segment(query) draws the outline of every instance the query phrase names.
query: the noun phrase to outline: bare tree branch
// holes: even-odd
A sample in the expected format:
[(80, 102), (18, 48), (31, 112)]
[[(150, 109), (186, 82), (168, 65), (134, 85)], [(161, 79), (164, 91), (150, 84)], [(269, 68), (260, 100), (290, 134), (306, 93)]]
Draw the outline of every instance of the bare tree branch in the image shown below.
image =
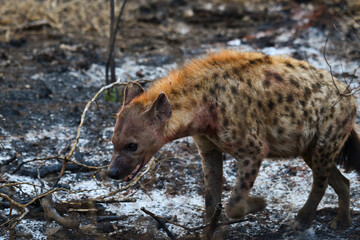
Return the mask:
[(80, 222), (75, 220), (60, 216), (57, 212), (52, 205), (51, 194), (49, 194), (41, 200), (41, 207), (42, 205), (44, 211), (44, 215), (47, 220), (55, 220), (57, 223), (66, 228), (77, 229), (79, 228)]
[[(332, 67), (329, 63), (326, 56), (326, 51), (327, 45), (329, 38), (330, 35), (332, 31), (329, 31), (329, 32), (326, 39), (324, 48), (323, 52), (323, 56), (326, 63), (328, 65), (332, 80), (333, 84), (335, 87), (339, 96), (352, 96), (354, 93), (354, 89), (351, 89), (349, 84), (346, 85), (346, 89), (342, 92), (340, 90), (337, 85), (336, 80), (335, 80), (333, 72)], [(355, 89), (355, 92), (359, 90), (357, 89)], [(356, 74), (356, 71), (355, 72)]]
[[(110, 0), (110, 34), (109, 49), (109, 53), (108, 58), (106, 64), (105, 76), (106, 78), (106, 84), (107, 86), (110, 82), (114, 82), (116, 78), (115, 73), (115, 62), (114, 58), (115, 58), (114, 50), (117, 32), (118, 32), (120, 22), (127, 0), (124, 0), (120, 11), (118, 15), (116, 23), (114, 29), (114, 0)], [(111, 64), (111, 81), (109, 81), (109, 67)]]
[(142, 211), (150, 216), (157, 221), (160, 227), (160, 228), (164, 229), (165, 233), (166, 232), (170, 239), (176, 239), (176, 238), (169, 230), (166, 226), (164, 222), (160, 220), (163, 220), (159, 218), (156, 215), (151, 212), (147, 210), (143, 207), (141, 207), (141, 209)]
[(213, 235), (216, 230), (216, 229), (218, 226), (218, 221), (222, 210), (222, 206), (220, 202), (216, 207), (210, 222), (209, 224), (209, 228), (208, 228), (204, 237), (206, 238), (204, 239), (212, 239)]

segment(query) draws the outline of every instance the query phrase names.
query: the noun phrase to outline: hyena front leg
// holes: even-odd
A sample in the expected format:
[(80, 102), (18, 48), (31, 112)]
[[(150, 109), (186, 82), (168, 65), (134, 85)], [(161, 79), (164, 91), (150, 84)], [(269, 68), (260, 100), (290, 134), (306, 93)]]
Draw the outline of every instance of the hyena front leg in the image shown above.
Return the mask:
[(248, 156), (244, 157), (238, 154), (231, 154), (236, 158), (238, 163), (238, 167), (237, 180), (228, 203), (226, 207), (226, 213), (228, 217), (233, 218), (242, 218), (248, 213), (255, 212), (265, 208), (266, 204), (264, 199), (260, 197), (254, 197), (248, 196), (251, 189), (253, 185), (259, 170), (263, 157), (260, 145), (256, 154), (252, 154)]
[(201, 136), (194, 136), (193, 138), (199, 148), (202, 159), (202, 165), (204, 177), (205, 189), (205, 199), (206, 213), (205, 222), (208, 223), (211, 219), (213, 215), (216, 206), (221, 202), (222, 188), (223, 160), (221, 151), (219, 151), (215, 145), (205, 137)]

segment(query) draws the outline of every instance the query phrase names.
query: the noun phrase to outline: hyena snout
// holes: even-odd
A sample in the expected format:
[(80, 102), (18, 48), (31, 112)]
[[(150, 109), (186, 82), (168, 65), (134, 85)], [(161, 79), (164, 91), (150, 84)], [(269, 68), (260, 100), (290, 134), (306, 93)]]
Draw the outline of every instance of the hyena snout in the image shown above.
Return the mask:
[(115, 167), (109, 167), (108, 170), (108, 177), (112, 178), (113, 179), (119, 180), (121, 178), (119, 169)]
[(121, 157), (118, 155), (112, 157), (110, 164), (108, 168), (108, 177), (118, 180), (123, 178), (128, 175), (131, 171), (131, 168), (121, 160)]

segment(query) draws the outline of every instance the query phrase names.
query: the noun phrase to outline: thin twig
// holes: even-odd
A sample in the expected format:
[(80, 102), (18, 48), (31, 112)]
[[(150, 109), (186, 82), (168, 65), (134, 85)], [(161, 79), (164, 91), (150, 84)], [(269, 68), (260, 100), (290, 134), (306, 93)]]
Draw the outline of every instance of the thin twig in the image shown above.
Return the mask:
[[(184, 229), (187, 231), (191, 232), (195, 232), (201, 230), (210, 226), (210, 223), (196, 227), (192, 228), (186, 226), (170, 220), (161, 216), (155, 215), (157, 218), (165, 221), (168, 223), (173, 225)], [(217, 225), (218, 227), (223, 226), (230, 225), (238, 223), (245, 222), (250, 220), (252, 219), (248, 218), (246, 219), (242, 219), (230, 220), (222, 222), (219, 222)]]
[(156, 159), (157, 158), (152, 158), (149, 163), (147, 169), (144, 171), (138, 176), (133, 179), (125, 186), (121, 188), (115, 190), (103, 196), (98, 197), (93, 199), (95, 201), (103, 200), (106, 198), (111, 197), (122, 191), (123, 191), (133, 186), (138, 183), (143, 176), (151, 170)]
[(65, 171), (66, 167), (66, 164), (70, 161), (75, 164), (96, 170), (101, 169), (100, 167), (90, 166), (86, 165), (70, 159), (77, 146), (80, 137), (81, 129), (84, 123), (86, 114), (88, 112), (89, 108), (91, 105), (104, 90), (114, 87), (116, 85), (126, 85), (126, 83), (118, 82), (119, 81), (112, 83), (101, 88), (94, 96), (86, 105), (81, 116), (80, 124), (79, 124), (76, 136), (71, 149), (70, 151), (67, 155), (64, 160), (62, 169), (61, 170), (57, 180), (54, 185), (55, 186), (56, 186), (58, 182), (63, 175)]
[(27, 207), (33, 203), (37, 200), (42, 198), (52, 193), (60, 191), (65, 191), (69, 193), (71, 193), (71, 191), (67, 189), (63, 188), (57, 188), (48, 191), (42, 194), (38, 195), (25, 204), (23, 204), (19, 203), (14, 200), (9, 196), (7, 194), (1, 193), (0, 192), (0, 197), (5, 199), (9, 201), (12, 205), (14, 205), (19, 208), (21, 208), (23, 209)]
[(330, 35), (332, 31), (330, 30), (328, 34), (326, 39), (324, 48), (323, 52), (323, 56), (326, 63), (328, 65), (331, 76), (333, 83), (336, 88), (339, 95), (341, 94), (341, 93), (338, 87), (334, 78), (332, 68), (328, 61), (326, 57), (326, 49), (329, 38)]
[(333, 84), (336, 88), (337, 92), (339, 96), (351, 96), (355, 93), (350, 89), (348, 84), (346, 85), (346, 89), (342, 92), (341, 92), (336, 83), (335, 79), (333, 75), (332, 67), (329, 63), (326, 57), (326, 49), (329, 38), (330, 35), (332, 31), (330, 30), (328, 34), (326, 39), (324, 48), (323, 52), (323, 56), (326, 63), (328, 65), (332, 80)]
[(218, 226), (218, 221), (222, 210), (222, 206), (220, 202), (216, 207), (210, 222), (209, 224), (209, 228), (206, 232), (206, 236), (205, 234), (206, 239), (212, 239), (213, 235), (215, 231)]
[(25, 206), (24, 211), (20, 216), (15, 219), (10, 219), (10, 223), (11, 221), (9, 229), (10, 235), (12, 235), (12, 232), (17, 225), (29, 212), (28, 207), (27, 209)]
[(54, 159), (61, 160), (65, 160), (65, 157), (57, 156), (51, 156), (47, 157), (41, 158), (36, 158), (29, 160), (21, 162), (17, 167), (12, 173), (13, 174), (19, 171), (22, 166), (30, 162), (39, 161), (50, 160)]
[(158, 222), (159, 226), (166, 232), (170, 239), (176, 239), (176, 238), (169, 230), (166, 226), (164, 222), (154, 214), (151, 212), (147, 210), (143, 207), (141, 207), (141, 210), (145, 213), (149, 215)]
[[(95, 191), (95, 189), (75, 191), (75, 192), (68, 189), (62, 188), (55, 188), (56, 184), (55, 184), (52, 189), (46, 192), (36, 196), (26, 203), (20, 203), (16, 201), (11, 197), (4, 193), (0, 193), (0, 198), (6, 199), (10, 204), (9, 220), (0, 225), (3, 226), (9, 223), (9, 230), (11, 230), (10, 234), (17, 224), (24, 218), (28, 211), (27, 207), (32, 204), (36, 201), (41, 199), (55, 192), (61, 191), (65, 191), (69, 193), (69, 194), (82, 192)], [(31, 162), (35, 161), (55, 159), (59, 160), (63, 160), (62, 170), (59, 175), (57, 182), (58, 182), (63, 174), (66, 167), (67, 162), (71, 162), (78, 165), (91, 169), (98, 170), (105, 167), (101, 167), (89, 166), (70, 159), (73, 153), (77, 146), (80, 137), (81, 129), (83, 125), (85, 120), (85, 116), (88, 111), (90, 106), (97, 98), (102, 92), (117, 85), (126, 85), (127, 83), (117, 81), (101, 88), (94, 96), (86, 105), (81, 116), (81, 120), (78, 128), (76, 136), (73, 142), (72, 147), (68, 154), (64, 157), (60, 156), (53, 156), (41, 158), (35, 158), (31, 160), (25, 161), (19, 165), (18, 169), (25, 164)], [(98, 197), (94, 199), (88, 199), (100, 202), (101, 201), (106, 202), (105, 198), (113, 196), (119, 192), (127, 189), (133, 186), (139, 182), (142, 177), (152, 169), (154, 162), (159, 158), (152, 158), (149, 163), (147, 169), (125, 186), (104, 196)], [(16, 183), (7, 183), (0, 186), (0, 188), (7, 187), (17, 187), (24, 184), (30, 185), (34, 187), (36, 192), (36, 187), (42, 188), (43, 187), (34, 184), (22, 182), (18, 182)], [(15, 219), (12, 218), (12, 211), (13, 207), (23, 209), (23, 214), (19, 217)], [(146, 83), (153, 81), (151, 80), (139, 79), (134, 82)]]
[[(127, 85), (127, 83), (125, 82), (120, 82), (119, 80), (117, 81), (102, 87), (93, 97), (86, 105), (81, 116), (80, 123), (78, 126), (77, 133), (71, 149), (70, 151), (64, 159), (63, 166), (58, 177), (57, 181), (55, 181), (54, 187), (55, 187), (65, 171), (66, 165), (69, 161), (75, 164), (88, 168), (96, 170), (102, 169), (104, 167), (89, 166), (70, 159), (77, 146), (80, 137), (81, 129), (84, 123), (86, 114), (88, 111), (92, 103), (95, 102), (99, 95), (106, 90), (111, 88), (117, 85)], [(133, 82), (143, 83), (152, 82), (152, 80), (149, 80), (141, 78)]]

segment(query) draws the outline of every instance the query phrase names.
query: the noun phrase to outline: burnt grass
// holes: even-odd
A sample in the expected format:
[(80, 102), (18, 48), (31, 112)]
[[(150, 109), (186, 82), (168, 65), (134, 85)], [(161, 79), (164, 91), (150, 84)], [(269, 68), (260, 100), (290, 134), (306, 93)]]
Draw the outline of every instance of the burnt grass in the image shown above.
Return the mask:
[[(101, 84), (88, 84), (86, 78), (78, 78), (73, 72), (85, 72), (94, 64), (105, 65), (107, 54), (107, 38), (95, 35), (85, 36), (76, 32), (62, 33), (46, 25), (38, 29), (30, 29), (18, 32), (9, 40), (1, 39), (0, 46), (0, 113), (5, 120), (0, 120), (1, 131), (0, 140), (1, 145), (0, 182), (7, 183), (5, 172), (36, 179), (39, 175), (32, 165), (22, 164), (24, 160), (38, 157), (68, 154), (84, 107), (105, 81)], [(302, 46), (293, 40), (310, 38), (309, 29), (314, 28), (325, 34), (333, 28), (333, 24), (341, 22), (341, 31), (349, 38), (353, 37), (352, 33), (358, 31), (351, 20), (353, 16), (360, 13), (360, 9), (350, 9), (346, 3), (338, 1), (325, 1), (314, 5), (310, 4), (313, 8), (302, 18), (308, 18), (307, 23), (300, 26), (292, 16), (300, 12), (309, 1), (260, 1), (246, 4), (242, 2), (216, 1), (210, 8), (200, 1), (181, 0), (183, 1), (162, 0), (158, 1), (141, 1), (132, 13), (132, 21), (126, 20), (122, 23), (121, 31), (116, 44), (116, 65), (121, 66), (127, 58), (134, 58), (149, 66), (162, 66), (166, 64), (180, 64), (186, 59), (206, 53), (209, 48), (225, 48), (227, 42), (234, 39), (240, 39), (248, 45), (256, 49), (268, 47), (288, 47), (295, 50), (291, 55), (296, 58), (305, 59), (310, 56), (299, 50)], [(352, 211), (353, 224), (351, 228), (345, 231), (334, 231), (328, 228), (329, 222), (336, 216), (336, 209), (330, 208), (318, 209), (314, 224), (315, 234), (293, 232), (289, 226), (276, 221), (276, 216), (269, 219), (269, 210), (249, 216), (252, 225), (247, 222), (224, 227), (218, 230), (216, 237), (226, 239), (360, 239), (360, 212)], [(101, 156), (111, 156), (111, 150), (108, 146), (111, 135), (102, 133), (103, 129), (113, 126), (115, 114), (121, 104), (121, 87), (118, 87), (119, 102), (106, 102), (104, 95), (99, 96), (98, 103), (92, 106), (83, 128), (81, 138), (86, 139), (85, 149), (75, 151), (73, 158), (89, 165), (102, 166), (109, 164), (109, 159)], [(82, 221), (95, 224), (96, 234), (87, 234), (81, 231), (62, 228), (53, 234), (48, 234), (49, 239), (71, 238), (86, 239), (144, 239), (155, 238), (150, 232), (143, 232), (113, 222), (99, 221), (96, 217), (108, 214), (102, 205), (96, 205), (97, 211), (95, 215), (68, 211), (69, 206), (57, 205), (56, 210), (60, 213)], [(183, 175), (189, 174), (198, 179), (197, 192), (203, 194), (203, 184), (200, 159), (194, 145), (179, 144), (174, 150), (195, 156), (192, 164), (185, 165), (183, 161), (165, 161), (159, 170), (159, 176), (145, 186), (148, 192), (154, 189), (165, 189), (169, 195), (185, 194)], [(342, 34), (334, 33), (328, 40), (341, 50), (331, 49), (330, 53), (346, 61), (359, 61), (360, 48), (342, 39)], [(61, 162), (54, 160), (50, 163), (40, 167), (39, 177), (47, 182), (53, 181), (61, 169)], [(92, 173), (101, 181), (101, 174), (70, 164), (67, 172), (76, 173), (76, 181), (91, 178)], [(40, 203), (37, 201), (29, 207), (31, 211), (25, 219), (45, 221)], [(0, 190), (20, 202), (26, 202), (32, 198), (14, 188)], [(47, 131), (53, 132), (54, 136), (41, 138), (36, 141), (27, 141), (27, 132)], [(10, 205), (4, 198), (0, 201), (0, 224), (8, 220), (5, 211), (9, 210)], [(293, 31), (286, 41), (279, 43), (273, 40), (280, 34), (279, 27), (284, 31)], [(18, 227), (14, 232), (15, 239), (35, 237)], [(144, 75), (140, 67), (135, 74), (129, 75), (126, 81), (138, 79)], [(155, 221), (148, 217), (143, 217), (142, 221), (158, 228)], [(179, 22), (186, 25), (188, 33), (182, 35), (180, 28)], [(60, 137), (63, 128), (71, 129), (71, 133), (65, 133), (66, 139)], [(198, 235), (187, 233), (185, 239), (198, 239)], [(71, 188), (66, 182), (60, 182), (60, 187)], [(63, 46), (77, 46), (73, 51)], [(6, 236), (6, 230), (2, 227), (0, 234)], [(268, 32), (263, 36), (257, 36), (257, 32)], [(165, 156), (173, 156), (173, 152), (165, 152)], [(117, 230), (122, 230), (115, 234), (108, 234)], [(344, 72), (345, 77), (353, 72)], [(277, 11), (270, 9), (277, 5)], [(344, 46), (348, 48), (346, 52), (342, 51)], [(128, 216), (117, 216), (124, 219)]]

